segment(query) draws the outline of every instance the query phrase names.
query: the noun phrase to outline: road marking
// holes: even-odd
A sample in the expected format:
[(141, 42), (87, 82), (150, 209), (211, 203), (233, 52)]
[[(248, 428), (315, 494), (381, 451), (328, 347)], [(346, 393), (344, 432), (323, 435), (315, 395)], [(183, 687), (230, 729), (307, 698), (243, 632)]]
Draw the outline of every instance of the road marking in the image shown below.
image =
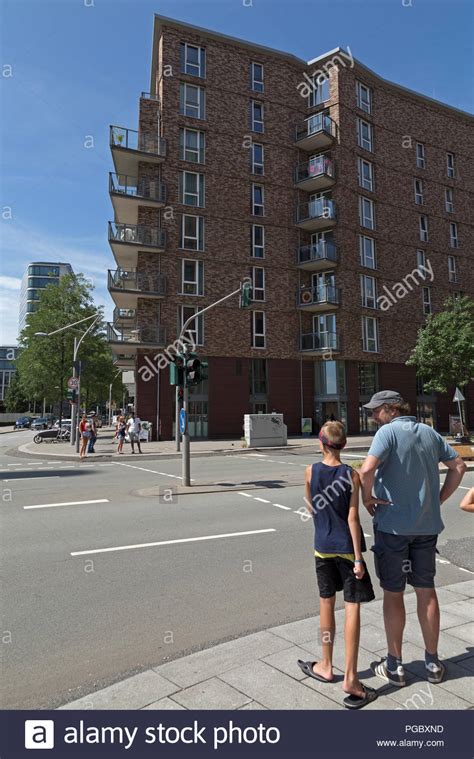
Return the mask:
[(291, 507), (289, 507), (276, 503), (271, 504), (276, 507), (280, 508), (284, 510), (290, 510), (291, 512)]
[(254, 500), (259, 501), (265, 503), (272, 503), (269, 500), (261, 498), (262, 497), (254, 497)]
[(35, 461), (37, 462), (28, 462), (27, 464), (28, 466), (32, 466), (41, 465), (45, 463), (46, 462), (39, 461)]
[(474, 574), (474, 572), (465, 568), (459, 567), (460, 570), (471, 574)]
[(470, 490), (471, 488), (463, 486), (457, 486), (461, 489)]
[(23, 466), (23, 464), (19, 463), (11, 463), (6, 465), (9, 467), (14, 467)]
[(66, 506), (79, 505), (83, 505), (101, 503), (108, 503), (110, 499), (99, 499), (95, 500), (91, 500), (71, 502), (67, 502), (46, 504), (25, 506), (23, 507), (25, 510), (32, 509), (48, 508)]
[(372, 537), (372, 535), (367, 533), (363, 533), (364, 535), (364, 537)]
[(204, 536), (192, 538), (188, 538), (139, 544), (128, 545), (101, 549), (86, 550), (86, 551), (71, 552), (70, 556), (77, 556), (102, 553), (129, 550), (139, 548), (153, 547), (186, 543), (213, 540), (233, 537), (272, 533), (277, 531), (273, 528), (259, 530)]
[(250, 453), (246, 455), (250, 457), (265, 457), (265, 458), (269, 455), (265, 454), (254, 453)]
[(253, 498), (253, 496), (247, 493), (243, 492), (240, 492), (239, 490), (238, 494), (240, 494), (242, 496), (249, 498)]
[(38, 479), (43, 480), (56, 478), (60, 478), (60, 476), (59, 475), (53, 476), (48, 475), (45, 477), (32, 477), (16, 478), (11, 480), (9, 479), (4, 479), (3, 482), (22, 482), (26, 480), (36, 480)]
[[(152, 470), (145, 468), (141, 467), (120, 462), (112, 462), (116, 465), (124, 466), (130, 468), (132, 468), (150, 473), (182, 480), (183, 477), (163, 472)], [(191, 483), (196, 480), (191, 479)]]

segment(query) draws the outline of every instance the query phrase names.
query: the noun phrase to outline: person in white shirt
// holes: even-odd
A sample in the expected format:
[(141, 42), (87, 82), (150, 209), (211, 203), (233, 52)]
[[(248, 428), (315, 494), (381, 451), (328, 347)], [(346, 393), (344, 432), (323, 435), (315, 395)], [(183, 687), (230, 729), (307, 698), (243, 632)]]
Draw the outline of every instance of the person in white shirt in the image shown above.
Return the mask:
[(140, 438), (141, 422), (140, 418), (132, 412), (127, 422), (127, 430), (130, 440), (133, 455), (135, 452), (134, 446), (136, 441), (139, 453), (142, 453), (140, 442)]

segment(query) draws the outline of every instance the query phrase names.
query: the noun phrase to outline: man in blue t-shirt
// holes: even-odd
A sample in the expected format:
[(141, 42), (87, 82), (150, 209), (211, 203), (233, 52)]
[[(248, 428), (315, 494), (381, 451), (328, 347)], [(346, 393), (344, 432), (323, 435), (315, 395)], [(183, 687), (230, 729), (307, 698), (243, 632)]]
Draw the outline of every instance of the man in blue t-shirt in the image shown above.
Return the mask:
[[(444, 529), (439, 506), (455, 492), (466, 470), (464, 462), (435, 430), (410, 415), (410, 407), (396, 391), (383, 391), (375, 394), (365, 406), (380, 427), (375, 435), (367, 457), (360, 470), (363, 503), (374, 520), (374, 541), (375, 567), (384, 595), (384, 620), (389, 655), (371, 665), (373, 672), (391, 684), (400, 687), (406, 685), (402, 661), (402, 641), (405, 622), (404, 592), (407, 582), (413, 586), (417, 597), (417, 611), (425, 646), (425, 662), (427, 679), (431, 683), (440, 683), (445, 673), (445, 666), (440, 662), (437, 651), (440, 626), (439, 606), (434, 586), (436, 545), (438, 535)], [(443, 462), (449, 470), (440, 491), (439, 462)]]

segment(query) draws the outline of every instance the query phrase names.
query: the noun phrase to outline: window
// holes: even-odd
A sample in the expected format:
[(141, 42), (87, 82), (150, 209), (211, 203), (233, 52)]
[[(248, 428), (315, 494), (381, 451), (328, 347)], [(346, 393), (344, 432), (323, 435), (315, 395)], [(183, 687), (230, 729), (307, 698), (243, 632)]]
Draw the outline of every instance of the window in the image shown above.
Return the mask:
[(375, 229), (375, 207), (374, 202), (370, 199), (360, 196), (359, 199), (359, 213), (360, 225), (366, 228)]
[(371, 113), (371, 104), (372, 100), (371, 89), (365, 85), (358, 81), (356, 83), (357, 107), (369, 114)]
[(358, 181), (360, 186), (369, 191), (373, 191), (374, 187), (373, 176), (373, 170), (374, 168), (372, 163), (363, 159), (359, 157), (358, 160)]
[(376, 289), (376, 281), (374, 277), (366, 275), (361, 275), (361, 294), (362, 306), (369, 308), (377, 308)]
[(203, 132), (186, 128), (180, 128), (180, 159), (195, 163), (205, 163), (205, 133)]
[(424, 215), (420, 215), (419, 220), (419, 228), (420, 240), (424, 242), (428, 242), (428, 217)]
[(264, 256), (265, 237), (264, 236), (264, 227), (260, 225), (253, 224), (251, 232), (251, 253), (252, 257), (259, 258), (263, 258)]
[(205, 119), (205, 90), (201, 87), (184, 83), (180, 83), (180, 105), (179, 110), (180, 114), (194, 118), (201, 119)]
[(260, 92), (264, 92), (264, 69), (263, 64), (252, 62), (250, 65), (250, 86), (253, 91)]
[(362, 266), (373, 269), (377, 268), (376, 267), (375, 244), (375, 239), (360, 234), (359, 239), (360, 262)]
[(448, 152), (446, 157), (447, 161), (447, 176), (454, 179), (455, 173), (454, 154), (450, 152)]
[(416, 167), (425, 169), (425, 147), (423, 143), (416, 142)]
[(181, 232), (180, 247), (184, 249), (202, 251), (204, 250), (204, 218), (199, 216), (183, 215), (182, 218)]
[(252, 348), (265, 348), (265, 313), (262, 311), (253, 311), (251, 315), (252, 335)]
[(204, 266), (202, 261), (188, 260), (182, 260), (182, 271), (181, 294), (190, 295), (197, 295), (202, 296), (204, 293), (204, 286), (203, 282), (204, 274)]
[(371, 152), (373, 151), (373, 129), (371, 124), (359, 118), (357, 120), (357, 141), (359, 146), (364, 149)]
[(424, 250), (418, 249), (417, 252), (417, 268), (422, 271), (426, 270), (426, 255)]
[(457, 259), (453, 256), (448, 256), (448, 274), (450, 282), (455, 283), (458, 281), (457, 264)]
[(432, 313), (431, 298), (431, 287), (423, 287), (422, 292), (423, 312), (425, 316)]
[(458, 248), (459, 246), (458, 236), (457, 229), (457, 224), (453, 222), (451, 222), (449, 226), (450, 226), (450, 247), (453, 248)]
[(445, 188), (445, 208), (446, 212), (451, 213), (455, 212), (454, 211), (453, 190), (450, 188)]
[(251, 101), (250, 108), (250, 127), (252, 131), (260, 133), (264, 133), (264, 107), (262, 103), (255, 101)]
[(329, 78), (320, 74), (312, 80), (311, 91), (308, 97), (308, 107), (312, 107), (321, 104), (330, 99), (330, 85)]
[(251, 147), (251, 173), (260, 175), (264, 175), (264, 148), (262, 144), (253, 143)]
[(362, 318), (362, 330), (363, 350), (367, 352), (379, 352), (378, 337), (378, 324), (376, 318), (372, 317), (364, 316)]
[(252, 267), (251, 271), (252, 287), (252, 301), (265, 301), (265, 270), (261, 267)]
[(253, 215), (264, 216), (264, 186), (256, 184), (252, 184), (252, 205), (251, 212)]
[(186, 74), (205, 78), (205, 49), (183, 42), (180, 46), (180, 72)]
[(266, 359), (261, 359), (255, 358), (250, 360), (250, 395), (263, 395), (267, 393), (267, 372)]
[(359, 394), (363, 396), (370, 396), (377, 392), (378, 388), (377, 375), (377, 363), (361, 362), (358, 367), (359, 381)]
[(340, 395), (344, 395), (346, 391), (345, 371), (344, 362), (332, 360), (315, 361), (315, 392), (317, 396)]
[(204, 175), (199, 173), (185, 171), (181, 171), (179, 177), (179, 202), (183, 204), (198, 207), (204, 207)]
[(423, 194), (423, 183), (421, 179), (414, 178), (414, 187), (415, 203), (420, 205), (424, 203)]
[[(192, 338), (196, 345), (203, 345), (204, 341), (204, 330), (203, 315), (200, 315), (190, 323), (186, 331)], [(179, 331), (180, 332), (186, 320), (198, 312), (201, 307), (187, 306), (179, 306), (179, 313), (180, 318)]]

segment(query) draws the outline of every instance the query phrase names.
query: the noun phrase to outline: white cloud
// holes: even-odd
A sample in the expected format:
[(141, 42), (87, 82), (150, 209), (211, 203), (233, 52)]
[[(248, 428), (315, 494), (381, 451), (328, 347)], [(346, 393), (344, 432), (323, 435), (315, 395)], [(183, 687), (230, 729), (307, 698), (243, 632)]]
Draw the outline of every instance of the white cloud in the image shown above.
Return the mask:
[(20, 290), (21, 286), (21, 278), (8, 276), (0, 275), (0, 290)]

